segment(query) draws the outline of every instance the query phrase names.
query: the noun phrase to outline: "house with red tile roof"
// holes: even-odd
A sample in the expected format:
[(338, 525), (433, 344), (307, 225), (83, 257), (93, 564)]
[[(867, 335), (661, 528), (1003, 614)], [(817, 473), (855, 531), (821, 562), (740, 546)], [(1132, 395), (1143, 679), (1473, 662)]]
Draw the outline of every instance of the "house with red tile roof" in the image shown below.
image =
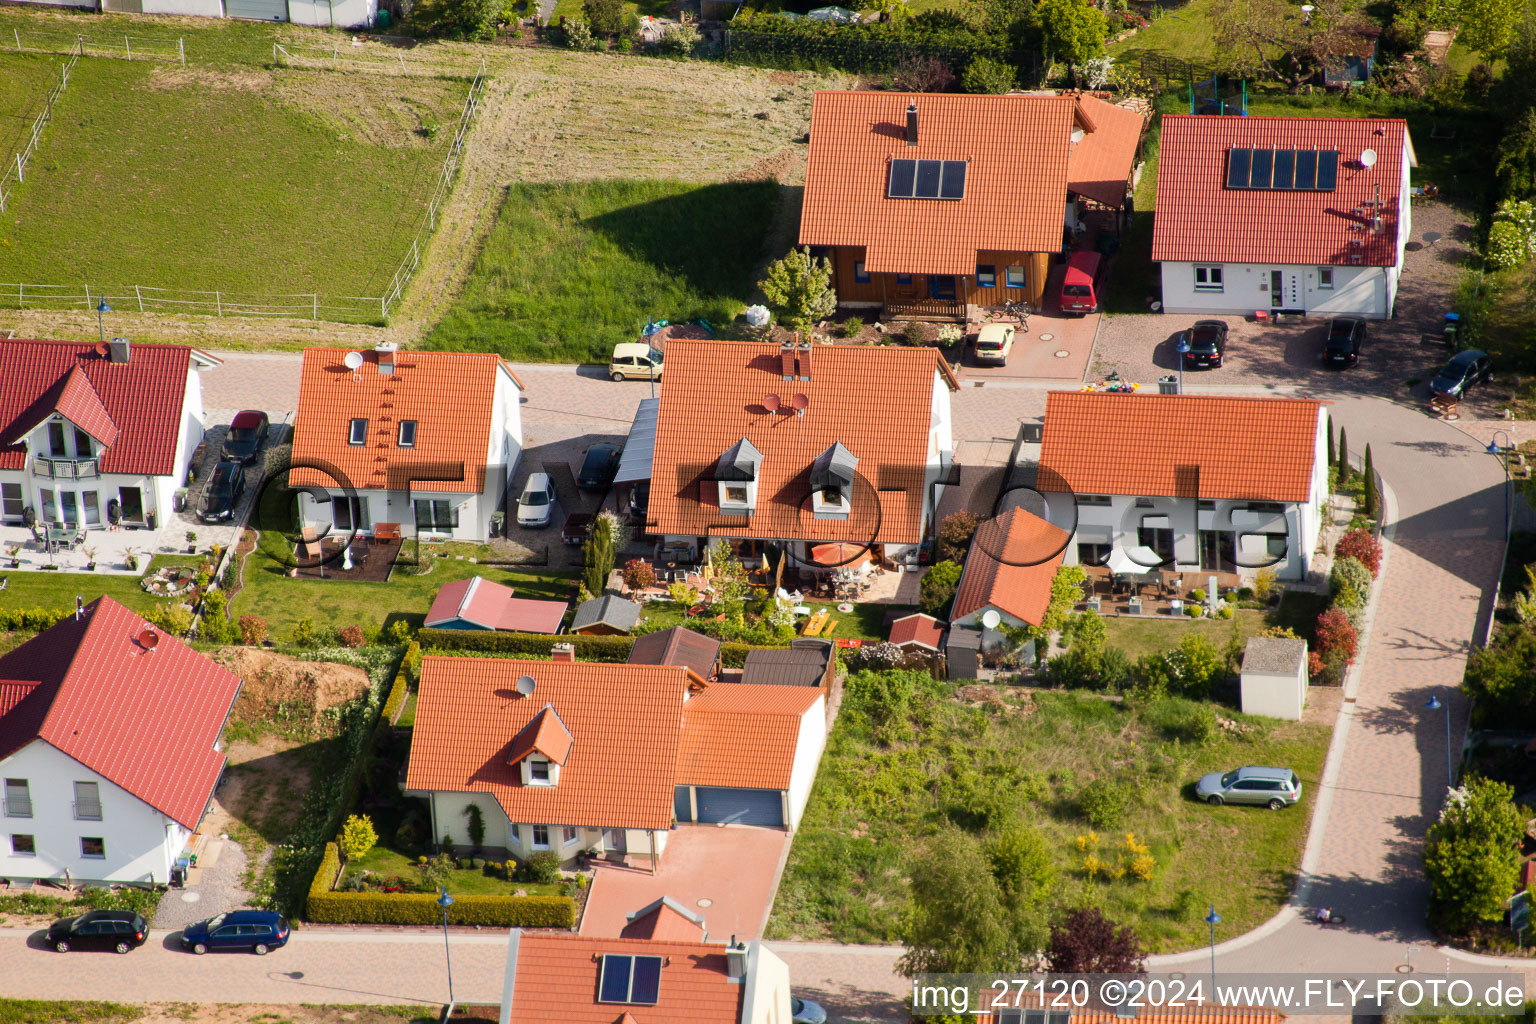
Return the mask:
[[(1251, 573), (1268, 566), (1282, 579), (1304, 580), (1317, 544), (1328, 494), (1327, 421), (1323, 402), (1301, 398), (1077, 392), (1052, 392), (1048, 395), (1036, 486), (1048, 503), (1047, 519), (1072, 535), (1063, 553), (1065, 564), (1105, 564), (1116, 572), (1143, 573), (1159, 570)], [(1030, 549), (1037, 555), (1053, 545), (1039, 544)]]
[(810, 548), (838, 541), (898, 563), (916, 562), (919, 545), (933, 534), (940, 483), (953, 459), (950, 395), (959, 385), (946, 360), (934, 348), (814, 345), (675, 340), (668, 351), (666, 381), (660, 396), (649, 496), (647, 532), (664, 536), (666, 544), (702, 553), (712, 539), (723, 538), (755, 555), (766, 545), (805, 565), (819, 566)]
[(790, 1024), (792, 1003), (788, 966), (759, 941), (709, 944), (700, 938), (600, 938), (513, 929), (510, 936), (498, 1024), (678, 1024)]
[(242, 684), (238, 677), (172, 636), (152, 628), (137, 614), (103, 596), (0, 658), (0, 775), (4, 780), (5, 837), (0, 842), (0, 876), (13, 880), (35, 878), (163, 884), (202, 820), (226, 763), (219, 737)]
[(999, 95), (921, 94), (880, 91), (818, 91), (814, 97), (799, 243), (830, 260), (840, 305), (881, 310), (883, 315), (964, 320), (971, 307), (1000, 307), (1007, 299), (1042, 306), (1052, 259), (1086, 203), (1119, 210), (1127, 192), (1145, 122), (1144, 116), (1093, 98), (1070, 95)]
[(404, 790), (428, 800), (434, 834), (469, 846), (467, 807), (478, 805), (485, 828), (484, 846), (521, 858), (550, 849), (569, 862), (583, 851), (614, 857), (660, 857), (673, 822), (740, 823), (792, 829), (798, 825), (826, 739), (825, 698), (818, 689), (708, 682), (681, 666), (429, 656), (423, 659)]
[(1113, 1024), (1132, 1019), (1145, 1024), (1280, 1024), (1288, 1018), (1284, 1012), (1271, 1008), (1250, 1006), (1202, 1005), (1191, 1003), (1177, 1006), (1137, 1008), (1133, 1018), (1125, 1010), (1112, 1007), (1075, 1007), (1069, 1012), (1054, 1011), (1049, 1007), (1031, 1008), (1029, 1004), (1041, 1004), (1042, 1000), (1026, 997), (1015, 1002), (1026, 1004), (1016, 1009), (981, 1010), (974, 1014), (975, 1024)]
[(1050, 601), (1052, 584), (1071, 537), (1070, 532), (1016, 506), (982, 523), (973, 537), (950, 613), (951, 626), (982, 628), (982, 645), (989, 648), (1000, 641), (999, 624), (1016, 627), (1041, 624)]
[(424, 621), (425, 627), (449, 629), (483, 629), (555, 634), (559, 632), (569, 603), (553, 600), (515, 598), (513, 588), (477, 576), (447, 583), (437, 593)]
[(1163, 308), (1174, 313), (1347, 315), (1378, 318), (1391, 317), (1407, 242), (1411, 239), (1410, 172), (1417, 162), (1406, 122), (1401, 119), (1167, 115), (1161, 129), (1152, 258), (1161, 264)]
[(174, 492), (184, 485), (191, 458), (204, 433), (200, 369), (217, 365), (217, 359), (187, 346), (136, 344), (125, 338), (102, 344), (30, 340), (0, 340), (0, 474), (0, 523), (19, 524), (30, 515), (38, 522), (63, 522), (94, 530), (119, 522), (135, 526), (169, 523)]
[(494, 354), (402, 351), (388, 341), (369, 351), (312, 348), (304, 351), (289, 486), (300, 488), (299, 509), (304, 526), (341, 535), (372, 535), (377, 527), (398, 528), (400, 536), (486, 541), (493, 513), (507, 508), (510, 487), (523, 447), (520, 406), (523, 385), (507, 364)]

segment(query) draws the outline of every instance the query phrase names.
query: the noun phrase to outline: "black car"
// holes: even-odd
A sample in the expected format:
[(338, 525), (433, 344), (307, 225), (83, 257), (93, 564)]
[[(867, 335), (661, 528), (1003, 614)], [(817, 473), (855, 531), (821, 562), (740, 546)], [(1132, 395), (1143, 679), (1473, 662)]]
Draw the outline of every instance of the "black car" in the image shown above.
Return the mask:
[(1489, 379), (1492, 373), (1492, 359), (1481, 350), (1469, 349), (1459, 352), (1450, 359), (1429, 383), (1432, 394), (1458, 398), (1471, 386)]
[(120, 954), (125, 954), (144, 944), (148, 935), (148, 926), (143, 917), (131, 911), (119, 910), (93, 910), (79, 916), (56, 921), (47, 930), (46, 943), (61, 954), (73, 950), (112, 950)]
[(267, 436), (269, 425), (269, 418), (265, 412), (248, 410), (237, 414), (233, 420), (221, 450), (221, 459), (234, 461), (244, 464), (253, 462)]
[(1221, 367), (1228, 334), (1228, 326), (1226, 322), (1218, 320), (1199, 320), (1182, 336), (1188, 347), (1188, 351), (1182, 356), (1186, 364), (1214, 367)]
[(1366, 339), (1367, 329), (1367, 322), (1363, 319), (1351, 317), (1338, 317), (1330, 320), (1323, 348), (1323, 360), (1330, 365), (1353, 365), (1358, 359), (1361, 348)]
[(220, 522), (230, 520), (245, 490), (245, 469), (239, 461), (221, 461), (215, 467), (212, 475), (205, 488), (198, 517), (207, 522)]
[(260, 910), (238, 910), (218, 915), (214, 918), (188, 926), (183, 930), (181, 941), (183, 947), (198, 955), (214, 950), (248, 950), (258, 955), (264, 955), (271, 950), (286, 945), (290, 935), (290, 927), (287, 920), (275, 912)]
[(594, 445), (587, 450), (576, 482), (579, 488), (589, 490), (607, 490), (612, 484), (617, 472), (623, 448), (617, 445), (604, 443)]
[(647, 516), (650, 484), (650, 480), (638, 481), (631, 489), (628, 501), (628, 506), (631, 517), (638, 519), (643, 519)]

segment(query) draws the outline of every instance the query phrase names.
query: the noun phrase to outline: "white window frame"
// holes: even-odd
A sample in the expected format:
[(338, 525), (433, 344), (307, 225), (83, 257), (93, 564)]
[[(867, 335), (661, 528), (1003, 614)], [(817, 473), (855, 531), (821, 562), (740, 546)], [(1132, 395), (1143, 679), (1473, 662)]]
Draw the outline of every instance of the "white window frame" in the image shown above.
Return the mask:
[(579, 841), (579, 830), (573, 826), (562, 826), (562, 846), (569, 846)]
[[(530, 825), (530, 838), (531, 848), (536, 851), (545, 851), (551, 848), (550, 844), (549, 827), (546, 825)], [(539, 837), (541, 829), (543, 833), (543, 840), (541, 844)]]
[(1193, 265), (1194, 291), (1219, 292), (1224, 292), (1224, 265)]
[(349, 420), (348, 437), (347, 443), (351, 446), (365, 446), (367, 441), (368, 419), (356, 417)]
[(1335, 288), (1334, 277), (1334, 268), (1330, 267), (1319, 267), (1317, 270), (1317, 286), (1319, 290), (1332, 290)]
[[(529, 762), (529, 781), (531, 785), (548, 786), (554, 786), (554, 771), (552, 763), (547, 759), (540, 757), (530, 757)], [(538, 774), (538, 769), (543, 769), (544, 774), (542, 778)]]
[[(415, 447), (418, 431), (418, 420), (402, 420), (399, 424), (397, 435), (397, 446), (406, 448)], [(405, 436), (409, 426), (409, 439)]]

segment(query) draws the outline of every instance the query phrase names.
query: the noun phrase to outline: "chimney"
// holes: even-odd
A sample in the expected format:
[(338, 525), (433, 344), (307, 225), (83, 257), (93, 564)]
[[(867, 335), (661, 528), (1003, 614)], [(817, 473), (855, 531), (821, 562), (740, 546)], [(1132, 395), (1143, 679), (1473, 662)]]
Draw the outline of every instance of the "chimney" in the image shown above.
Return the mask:
[(378, 343), (375, 349), (378, 365), (378, 372), (383, 375), (392, 375), (395, 371), (395, 358), (397, 347), (396, 342), (387, 341)]
[(781, 374), (784, 381), (794, 381), (796, 373), (796, 367), (795, 356), (796, 344), (794, 340), (788, 340), (781, 343)]
[(798, 371), (799, 381), (810, 381), (812, 344), (809, 335), (800, 343), (798, 358)]
[(75, 620), (78, 621), (81, 619), (83, 612), (83, 598), (77, 594), (76, 599)]
[(552, 650), (552, 661), (557, 662), (575, 662), (574, 644), (571, 642), (561, 642), (553, 645)]
[(131, 346), (130, 339), (123, 337), (114, 337), (109, 344), (109, 361), (113, 364), (126, 364), (130, 362)]
[(730, 982), (741, 982), (745, 980), (747, 969), (747, 947), (742, 943), (738, 942), (737, 937), (733, 934), (726, 950), (727, 958), (727, 977)]
[(905, 140), (907, 146), (916, 146), (918, 142), (918, 113), (915, 101), (906, 108), (906, 119)]

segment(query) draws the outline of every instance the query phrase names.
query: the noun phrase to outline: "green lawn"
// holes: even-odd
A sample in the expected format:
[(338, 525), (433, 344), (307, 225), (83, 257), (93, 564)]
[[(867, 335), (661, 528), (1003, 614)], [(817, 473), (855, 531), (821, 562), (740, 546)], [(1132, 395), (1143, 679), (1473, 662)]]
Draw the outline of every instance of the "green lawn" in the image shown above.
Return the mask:
[[(128, 608), (142, 612), (150, 611), (168, 599), (154, 597), (142, 590), (139, 577), (116, 574), (52, 571), (25, 571), (0, 569), (0, 575), (9, 580), (5, 590), (0, 592), (0, 607), (9, 608), (73, 609), (76, 595), (83, 597), (87, 603), (100, 596), (107, 596)], [(203, 565), (207, 559), (203, 556), (158, 554), (151, 559), (146, 574), (168, 565)]]
[[(131, 285), (222, 292), (226, 302), (239, 293), (321, 293), (321, 304), (343, 302), (339, 297), (381, 295), (418, 226), (468, 86), (455, 80), (358, 77), (345, 79), (328, 72), (290, 70), (228, 74), (143, 62), (88, 58), (78, 64), (22, 185), (0, 220), (0, 251), (5, 251), (3, 281), (106, 288), (113, 303), (133, 309)], [(378, 313), (365, 303), (348, 303), (333, 312), (334, 318), (365, 319)], [(0, 80), (36, 59), (0, 54)]]
[(1143, 30), (1107, 48), (1110, 55), (1123, 59), (1147, 51), (1194, 62), (1206, 62), (1215, 56), (1214, 19), (1222, 8), (1221, 0), (1192, 0), (1188, 4), (1169, 10)]
[(0, 999), (0, 1024), (123, 1024), (141, 1018), (145, 1012), (142, 1006), (97, 1001), (13, 999)]
[[(518, 890), (524, 890), (529, 896), (558, 896), (562, 894), (561, 884), (542, 884), (527, 882), (509, 882), (488, 876), (478, 867), (452, 870), (446, 884), (450, 893), (454, 895), (483, 894), (488, 895), (511, 895)], [(415, 886), (419, 879), (416, 868), (417, 859), (380, 845), (375, 847), (364, 857), (348, 863), (343, 873), (342, 880), (365, 870), (376, 872), (385, 876), (398, 876), (406, 880), (408, 885)], [(407, 891), (430, 891), (417, 887)]]
[(1160, 617), (1104, 616), (1108, 644), (1123, 649), (1133, 661), (1142, 656), (1166, 651), (1177, 646), (1185, 635), (1194, 632), (1204, 634), (1219, 651), (1235, 636), (1241, 642), (1272, 625), (1289, 626), (1300, 636), (1310, 637), (1316, 618), (1328, 605), (1324, 596), (1297, 591), (1285, 593), (1281, 605), (1270, 612), (1253, 609), (1237, 608), (1231, 620), (1164, 616)]
[(648, 318), (661, 317), (677, 322), (702, 317), (717, 325), (730, 322), (748, 301), (753, 288), (752, 271), (760, 257), (780, 186), (773, 182), (725, 183), (701, 187), (673, 181), (602, 181), (565, 184), (515, 184), (508, 189), (495, 225), (461, 295), (425, 341), (428, 349), (492, 351), (515, 360), (607, 362), (615, 343), (634, 340)]
[[(907, 880), (929, 837), (950, 823), (983, 840), (1018, 823), (1038, 831), (1055, 864), (1043, 915), (1092, 902), (1113, 920), (1132, 925), (1151, 953), (1187, 949), (1207, 942), (1206, 906), (1214, 901), (1223, 916), (1220, 937), (1242, 934), (1268, 918), (1289, 898), (1330, 733), (1323, 725), (1254, 720), (1217, 705), (1215, 713), (1252, 727), (1246, 736), (1215, 729), (1203, 740), (1186, 731), (1196, 705), (1171, 698), (1138, 708), (1092, 694), (1035, 693), (1033, 714), (1019, 709), (1019, 698), (1010, 694), (998, 710), (957, 700), (951, 684), (932, 682), (929, 697), (915, 701), (912, 730), (889, 746), (880, 746), (867, 719), (845, 703), (829, 742), (775, 902), (768, 938), (894, 943), (908, 899)], [(1250, 807), (1211, 807), (1193, 800), (1193, 783), (1204, 773), (1252, 763), (1290, 766), (1308, 787), (1302, 805), (1279, 812)], [(1121, 820), (1100, 829), (1098, 857), (1113, 864), (1127, 831), (1148, 845), (1157, 865), (1149, 882), (1086, 876), (1076, 839), (1092, 829), (1077, 807), (1084, 786), (1103, 778), (1129, 802)]]
[(41, 55), (12, 57), (6, 62), (5, 74), (0, 75), (0, 156), (14, 171), (14, 156), (28, 141), (33, 122), (40, 112), (49, 92), (59, 80), (62, 61), (59, 57)]

